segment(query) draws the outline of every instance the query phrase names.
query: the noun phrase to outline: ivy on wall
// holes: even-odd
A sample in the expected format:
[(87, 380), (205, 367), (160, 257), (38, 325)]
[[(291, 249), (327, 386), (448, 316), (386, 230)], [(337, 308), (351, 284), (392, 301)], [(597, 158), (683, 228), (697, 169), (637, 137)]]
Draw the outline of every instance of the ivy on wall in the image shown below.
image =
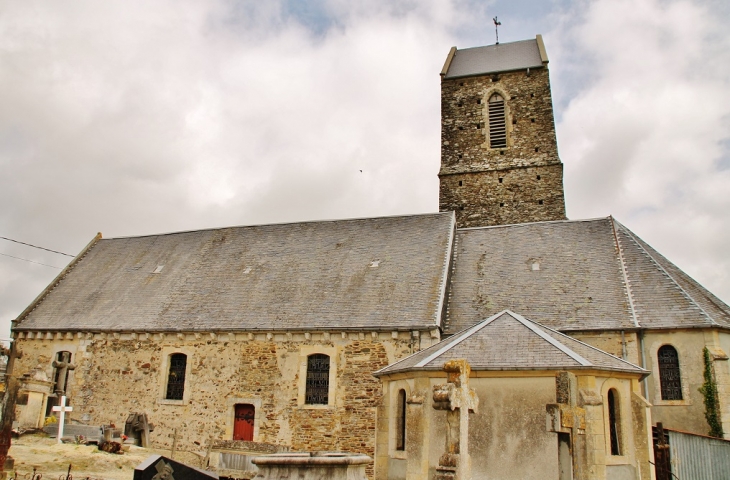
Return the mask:
[(709, 350), (705, 347), (703, 350), (704, 364), (704, 382), (699, 391), (704, 396), (705, 412), (705, 416), (710, 428), (709, 435), (714, 437), (723, 438), (723, 433), (722, 426), (720, 420), (720, 405), (717, 384), (714, 378), (712, 361)]

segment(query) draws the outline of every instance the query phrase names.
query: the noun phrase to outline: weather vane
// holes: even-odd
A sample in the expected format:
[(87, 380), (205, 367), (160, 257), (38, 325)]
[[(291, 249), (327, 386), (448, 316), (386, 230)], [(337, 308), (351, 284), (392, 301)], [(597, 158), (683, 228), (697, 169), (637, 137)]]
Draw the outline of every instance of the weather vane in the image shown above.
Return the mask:
[(502, 25), (501, 24), (500, 20), (499, 22), (497, 17), (496, 15), (493, 19), (494, 24), (495, 26), (496, 42), (497, 46), (499, 44), (498, 33), (498, 26)]

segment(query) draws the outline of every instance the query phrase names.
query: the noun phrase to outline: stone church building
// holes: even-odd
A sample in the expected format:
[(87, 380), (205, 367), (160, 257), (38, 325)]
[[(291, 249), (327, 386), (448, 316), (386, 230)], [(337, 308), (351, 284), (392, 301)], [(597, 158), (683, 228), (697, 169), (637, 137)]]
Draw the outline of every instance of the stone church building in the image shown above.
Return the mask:
[[(475, 474), (475, 478), (558, 478), (560, 432), (545, 429), (545, 405), (559, 403), (554, 380), (566, 370), (577, 379), (572, 407), (583, 409), (586, 419), (582, 449), (587, 478), (650, 478), (651, 425), (660, 421), (667, 427), (707, 435), (704, 397), (699, 391), (708, 357), (719, 395), (718, 416), (724, 432), (730, 432), (730, 308), (615, 219), (566, 220), (562, 164), (558, 155), (545, 47), (539, 35), (532, 40), (450, 51), (442, 71), (442, 144), (440, 178), (440, 213), (236, 227), (124, 238), (94, 238), (13, 323), (12, 332), (19, 357), (12, 372), (24, 381), (17, 418), (25, 426), (39, 426), (62, 394), (69, 398), (75, 420), (92, 424), (123, 424), (129, 413), (144, 412), (156, 427), (149, 440), (156, 446), (171, 446), (170, 434), (177, 428), (180, 448), (194, 450), (214, 439), (266, 442), (301, 450), (334, 450), (365, 453), (376, 459), (368, 474), (380, 478), (431, 478), (442, 445), (443, 421), (431, 407), (431, 387), (446, 377), (439, 367), (452, 354), (471, 362), (474, 387), (484, 408), (474, 414), (471, 451), (475, 473), (500, 463), (501, 477)], [(545, 461), (538, 464), (515, 453), (540, 451)]]

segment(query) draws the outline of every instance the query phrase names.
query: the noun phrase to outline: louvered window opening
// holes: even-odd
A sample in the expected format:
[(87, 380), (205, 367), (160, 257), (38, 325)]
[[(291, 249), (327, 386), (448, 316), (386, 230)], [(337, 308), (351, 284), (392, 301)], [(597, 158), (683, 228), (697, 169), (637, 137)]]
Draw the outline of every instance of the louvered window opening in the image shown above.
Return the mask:
[(489, 130), (489, 134), (490, 148), (503, 148), (507, 146), (506, 125), (505, 105), (503, 97), (497, 94), (495, 94), (490, 97), (488, 104)]
[(308, 356), (307, 367), (306, 387), (305, 400), (305, 404), (328, 404), (329, 382), (330, 360), (329, 356), (322, 354), (316, 354)]
[(683, 400), (682, 393), (679, 362), (678, 359), (678, 354), (675, 348), (669, 345), (664, 345), (658, 351), (658, 360), (661, 396), (662, 400)]
[(173, 354), (170, 358), (170, 364), (167, 387), (166, 399), (173, 400), (183, 400), (185, 379), (187, 358), (186, 354)]

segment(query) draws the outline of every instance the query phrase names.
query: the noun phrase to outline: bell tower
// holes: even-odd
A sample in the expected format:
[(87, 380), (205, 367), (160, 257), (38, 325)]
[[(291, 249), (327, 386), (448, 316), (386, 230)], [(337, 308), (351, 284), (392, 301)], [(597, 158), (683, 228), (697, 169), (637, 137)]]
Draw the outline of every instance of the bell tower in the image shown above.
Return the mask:
[(548, 57), (540, 34), (535, 39), (459, 50), (454, 46), (449, 53), (441, 73), (442, 142), (440, 178), (440, 211), (456, 211), (457, 227), (473, 227), (566, 219), (563, 185), (563, 166), (558, 155), (548, 71)]

